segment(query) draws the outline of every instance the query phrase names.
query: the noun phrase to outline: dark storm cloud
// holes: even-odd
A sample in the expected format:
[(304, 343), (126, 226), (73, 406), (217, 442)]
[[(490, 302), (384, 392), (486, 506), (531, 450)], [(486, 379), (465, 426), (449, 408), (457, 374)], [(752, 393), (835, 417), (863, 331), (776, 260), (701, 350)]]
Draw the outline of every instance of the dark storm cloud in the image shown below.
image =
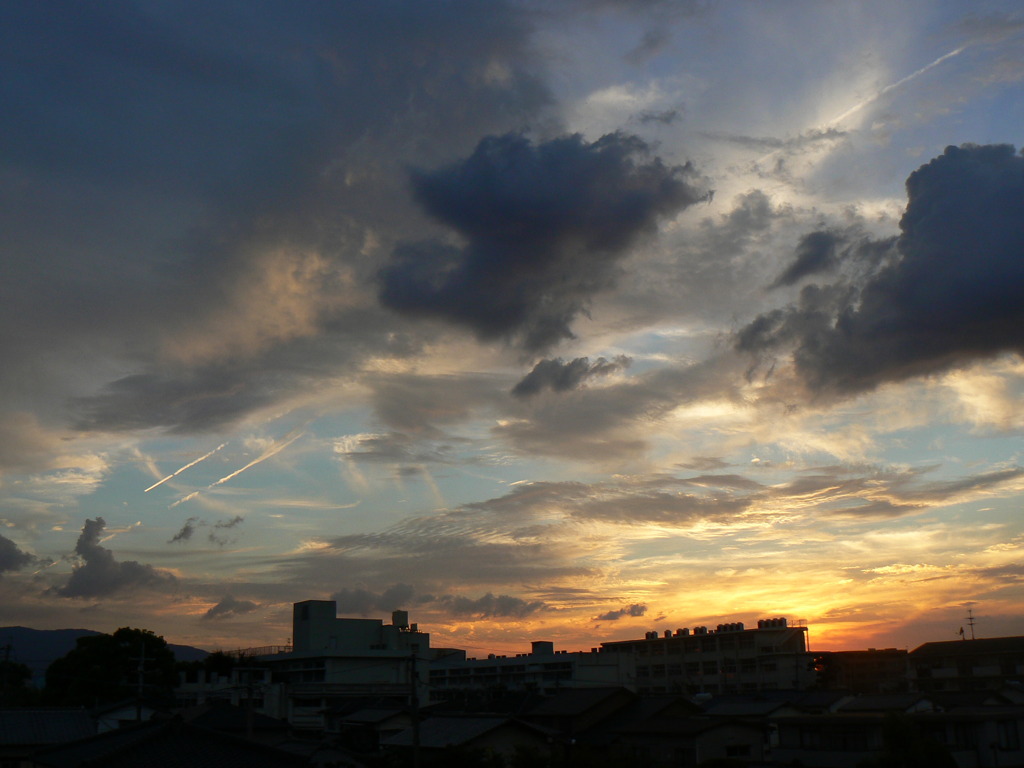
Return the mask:
[(589, 144), (578, 134), (535, 144), (523, 136), (511, 134), (484, 138), (468, 159), (432, 172), (413, 172), (412, 181), (415, 197), (426, 212), (464, 237), (465, 245), (457, 246), (437, 241), (404, 244), (394, 250), (391, 262), (380, 273), (382, 304), (412, 316), (440, 318), (472, 329), (481, 340), (513, 339), (528, 350), (541, 350), (572, 336), (571, 322), (586, 309), (593, 295), (615, 284), (617, 263), (641, 235), (653, 232), (658, 218), (676, 213), (708, 196), (691, 166), (669, 166), (649, 156), (648, 147), (637, 137), (613, 133)]
[(709, 497), (678, 493), (646, 490), (641, 492), (627, 492), (618, 498), (612, 496), (590, 500), (580, 505), (574, 512), (575, 517), (627, 524), (657, 523), (664, 525), (685, 525), (707, 520), (725, 521), (740, 515), (752, 506), (752, 498), (732, 498), (727, 495)]
[(172, 543), (190, 541), (196, 529), (197, 524), (201, 525), (205, 524), (195, 517), (191, 517), (186, 520), (181, 529), (167, 542)]
[(331, 599), (336, 601), (339, 613), (357, 614), (363, 616), (405, 608), (413, 604), (423, 605), (430, 604), (439, 607), (454, 616), (475, 616), (481, 618), (493, 618), (508, 617), (521, 618), (547, 608), (542, 601), (527, 601), (514, 596), (488, 593), (477, 599), (448, 594), (438, 597), (429, 595), (415, 596), (415, 589), (407, 584), (397, 583), (380, 593), (361, 588), (341, 590), (331, 595)]
[(510, 419), (491, 430), (524, 454), (562, 455), (621, 466), (622, 461), (642, 457), (648, 447), (645, 424), (685, 404), (706, 398), (718, 400), (739, 400), (737, 385), (743, 374), (743, 360), (732, 352), (722, 355), (715, 355), (698, 363), (665, 367), (602, 387), (582, 388), (566, 392), (559, 398), (518, 398), (513, 402), (518, 406), (517, 419)]
[(406, 608), (412, 603), (415, 592), (414, 588), (408, 584), (396, 583), (379, 593), (360, 588), (352, 589), (346, 588), (332, 594), (330, 599), (337, 603), (338, 612), (342, 614), (354, 614), (365, 616), (375, 613), (391, 611)]
[(440, 599), (440, 603), (451, 613), (456, 616), (476, 616), (482, 618), (524, 618), (539, 611), (545, 610), (547, 606), (541, 601), (527, 601), (517, 597), (508, 595), (495, 595), (491, 593), (487, 593), (481, 597), (474, 599), (463, 596), (445, 596)]
[(945, 500), (964, 494), (968, 494), (997, 489), (1001, 486), (1014, 482), (1024, 476), (1024, 467), (1012, 466), (1002, 469), (968, 476), (954, 480), (914, 485), (899, 488), (902, 496), (908, 501), (924, 503), (940, 503)]
[(86, 519), (75, 547), (75, 553), (81, 561), (73, 570), (65, 585), (52, 591), (63, 597), (82, 598), (98, 598), (137, 588), (165, 588), (173, 586), (176, 582), (174, 576), (169, 573), (135, 561), (117, 561), (111, 551), (101, 546), (100, 541), (106, 524), (102, 516), (95, 519)]
[[(183, 432), (217, 427), (312, 383), (386, 343), (397, 319), (378, 308), (333, 309), (333, 276), (368, 282), (379, 265), (361, 251), (368, 229), (414, 238), (423, 220), (404, 191), (406, 165), (413, 160), (437, 164), (468, 152), (481, 136), (529, 124), (551, 101), (533, 70), (524, 11), (499, 0), (457, 0), (448, 3), (344, 2), (296, 6), (282, 1), (156, 4), (140, 2), (89, 4), (58, 0), (47, 4), (0, 5), (0, 140), (0, 215), (5, 273), (0, 288), (0, 391), (7, 406), (49, 398), (48, 414), (64, 416), (55, 404), (73, 396), (69, 421), (84, 429), (172, 428)], [(293, 301), (310, 305), (307, 332), (327, 337), (320, 343), (276, 334), (273, 316), (266, 330), (246, 328), (246, 301), (263, 307), (257, 316), (270, 317), (276, 308), (238, 291), (258, 282), (267, 265), (256, 258), (274, 249), (322, 254), (324, 277)], [(224, 344), (224, 352), (165, 364), (168, 347), (187, 349), (196, 337)], [(123, 374), (111, 384), (110, 370)]]
[(695, 457), (690, 460), (679, 464), (681, 468), (697, 471), (709, 471), (725, 469), (729, 466), (728, 462), (716, 457)]
[(646, 31), (637, 46), (625, 54), (625, 60), (634, 65), (641, 65), (664, 49), (671, 41), (671, 35), (667, 27), (663, 26)]
[(219, 521), (213, 524), (212, 529), (208, 536), (209, 541), (223, 547), (236, 540), (222, 532), (237, 528), (244, 522), (244, 517), (237, 515), (235, 517), (227, 520)]
[(372, 401), (377, 416), (387, 425), (403, 432), (423, 436), (438, 432), (440, 427), (467, 419), (480, 407), (498, 405), (507, 399), (507, 392), (495, 377), (468, 375), (459, 376), (445, 375), (436, 376), (399, 374), (371, 376), (364, 380), (373, 388)]
[(854, 518), (872, 518), (887, 519), (901, 517), (921, 511), (923, 505), (911, 504), (895, 504), (886, 500), (877, 501), (837, 508), (828, 509), (827, 514), (831, 517), (848, 516)]
[(639, 113), (636, 119), (642, 125), (657, 123), (663, 125), (669, 125), (678, 121), (682, 116), (681, 112), (675, 109), (660, 111), (647, 111)]
[(422, 439), (415, 439), (407, 433), (392, 432), (385, 434), (364, 435), (355, 440), (340, 440), (335, 445), (335, 454), (348, 460), (389, 463), (408, 462), (414, 464), (436, 463), (443, 464), (453, 463), (457, 456), (457, 445), (441, 442), (433, 442)]
[(518, 397), (529, 397), (547, 389), (557, 392), (562, 392), (574, 389), (589, 379), (610, 374), (628, 367), (633, 361), (627, 356), (618, 356), (611, 361), (600, 356), (592, 365), (587, 357), (577, 358), (567, 363), (560, 358), (541, 360), (512, 390), (512, 394)]
[(32, 555), (19, 549), (16, 543), (0, 534), (0, 574), (9, 571), (14, 571), (19, 570), (35, 562), (36, 558)]
[(632, 604), (617, 610), (612, 610), (594, 617), (594, 621), (616, 621), (626, 617), (640, 617), (645, 615), (648, 609), (647, 605), (643, 604)]
[(250, 379), (242, 371), (221, 369), (217, 371), (205, 369), (183, 376), (179, 374), (136, 374), (109, 383), (97, 394), (76, 399), (74, 403), (79, 414), (76, 428), (83, 430), (100, 429), (118, 431), (167, 426), (173, 432), (200, 432), (219, 428), (253, 409), (271, 402), (276, 393), (269, 374), (256, 372)]
[(837, 237), (834, 233), (821, 231), (810, 233), (802, 238), (798, 246), (795, 260), (778, 279), (774, 285), (792, 285), (802, 278), (816, 273), (830, 270), (835, 266)]
[(737, 348), (760, 353), (781, 346), (793, 346), (796, 368), (813, 391), (849, 394), (872, 389), (883, 383), (940, 372), (1004, 352), (1024, 353), (1024, 222), (1024, 160), (1011, 146), (954, 146), (913, 173), (907, 180), (908, 201), (896, 247), (899, 256), (856, 284), (804, 287), (798, 305), (760, 316), (737, 334)]
[(795, 137), (788, 138), (766, 137), (757, 137), (719, 132), (715, 133), (705, 132), (701, 134), (705, 137), (761, 151), (797, 151), (826, 142), (836, 141), (844, 138), (847, 134), (843, 131), (833, 128), (823, 130), (817, 129)]
[(206, 620), (219, 620), (231, 618), (253, 612), (259, 608), (259, 604), (246, 600), (239, 600), (230, 596), (225, 596), (216, 605), (212, 607), (201, 617)]
[(771, 287), (790, 286), (809, 276), (833, 271), (841, 265), (858, 269), (861, 274), (872, 272), (887, 258), (894, 256), (893, 249), (897, 238), (874, 240), (859, 232), (855, 227), (843, 231), (835, 230), (816, 231), (803, 236), (797, 246), (795, 259), (779, 277)]
[(190, 541), (198, 528), (210, 528), (207, 538), (212, 543), (224, 546), (231, 542), (231, 538), (222, 532), (236, 528), (244, 522), (244, 517), (239, 515), (227, 520), (222, 520), (211, 524), (197, 517), (191, 517), (186, 520), (182, 527), (167, 543), (174, 543)]

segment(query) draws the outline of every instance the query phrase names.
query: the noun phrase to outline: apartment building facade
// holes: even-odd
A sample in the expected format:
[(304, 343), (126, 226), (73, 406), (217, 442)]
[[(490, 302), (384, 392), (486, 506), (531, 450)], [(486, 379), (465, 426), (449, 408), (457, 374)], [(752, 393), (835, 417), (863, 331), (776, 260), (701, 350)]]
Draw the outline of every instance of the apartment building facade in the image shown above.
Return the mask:
[(567, 688), (633, 687), (635, 679), (635, 661), (629, 654), (605, 654), (595, 648), (588, 652), (556, 651), (551, 641), (533, 641), (530, 651), (509, 656), (490, 654), (485, 658), (459, 658), (453, 655), (439, 659), (431, 664), (429, 673), (430, 697), (433, 702), (450, 698), (453, 691), (508, 692), (530, 691), (545, 695)]
[(644, 639), (601, 643), (602, 654), (625, 654), (634, 657), (636, 668), (635, 689), (642, 694), (660, 694), (673, 693), (689, 695), (756, 692), (763, 690), (806, 690), (816, 683), (814, 660), (807, 647), (807, 626), (791, 626), (786, 618), (759, 619), (756, 629), (747, 629), (742, 622), (721, 624), (713, 629), (703, 626), (647, 633)]

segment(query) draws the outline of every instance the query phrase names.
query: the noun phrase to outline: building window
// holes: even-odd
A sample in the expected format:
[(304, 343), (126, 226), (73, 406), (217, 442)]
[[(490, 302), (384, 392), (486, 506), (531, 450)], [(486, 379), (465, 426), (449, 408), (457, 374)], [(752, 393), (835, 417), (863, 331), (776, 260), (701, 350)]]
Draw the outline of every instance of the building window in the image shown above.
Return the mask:
[(953, 740), (953, 744), (956, 748), (963, 749), (974, 749), (977, 745), (977, 734), (975, 729), (972, 724), (966, 723), (954, 723), (952, 731)]
[(1015, 751), (1020, 750), (1020, 744), (1018, 726), (1015, 720), (997, 721), (998, 744), (999, 748), (1004, 750)]
[(806, 749), (816, 749), (820, 747), (821, 743), (820, 733), (812, 727), (807, 728), (801, 728), (799, 733), (800, 747)]

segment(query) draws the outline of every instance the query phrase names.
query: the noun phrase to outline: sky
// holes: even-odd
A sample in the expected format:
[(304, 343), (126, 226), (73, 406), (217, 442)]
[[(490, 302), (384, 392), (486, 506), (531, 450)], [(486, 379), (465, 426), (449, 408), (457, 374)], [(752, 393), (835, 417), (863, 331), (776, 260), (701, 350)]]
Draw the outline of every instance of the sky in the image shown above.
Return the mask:
[(571, 651), (669, 629), (782, 616), (807, 626), (812, 650), (902, 647), (958, 638), (970, 612), (978, 637), (1024, 635), (1024, 155), (1024, 10), (1017, 1), (401, 0), (310, 2), (202, 0), (45, 1), (0, 4), (0, 523), (0, 623), (45, 629), (145, 627), (176, 643), (226, 649), (288, 643), (294, 601), (336, 599), (340, 616), (382, 618), (405, 608), (434, 643), (476, 653), (522, 651), (539, 638)]

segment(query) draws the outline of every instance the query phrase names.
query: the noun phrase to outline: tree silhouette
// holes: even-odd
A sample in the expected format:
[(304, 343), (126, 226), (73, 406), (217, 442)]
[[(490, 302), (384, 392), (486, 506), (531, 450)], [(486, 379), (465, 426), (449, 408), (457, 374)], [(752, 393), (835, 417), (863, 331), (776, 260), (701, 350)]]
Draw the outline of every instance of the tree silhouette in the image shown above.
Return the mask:
[(8, 660), (0, 660), (0, 707), (23, 706), (33, 703), (38, 693), (34, 688), (30, 687), (31, 671), (25, 664)]
[(46, 673), (45, 699), (51, 704), (70, 706), (93, 706), (121, 701), (137, 697), (141, 689), (142, 697), (151, 702), (169, 702), (173, 700), (173, 689), (175, 682), (175, 657), (164, 639), (148, 630), (124, 627), (111, 634), (93, 635), (79, 638), (75, 648), (49, 666)]

